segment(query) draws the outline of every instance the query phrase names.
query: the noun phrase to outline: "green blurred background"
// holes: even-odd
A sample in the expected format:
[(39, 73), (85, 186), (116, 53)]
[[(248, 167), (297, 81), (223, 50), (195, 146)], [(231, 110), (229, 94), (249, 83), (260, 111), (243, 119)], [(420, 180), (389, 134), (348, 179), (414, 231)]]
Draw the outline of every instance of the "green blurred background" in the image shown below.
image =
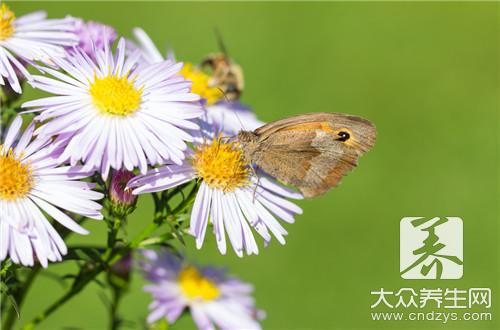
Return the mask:
[[(188, 237), (186, 253), (195, 261), (226, 266), (235, 274), (255, 285), (258, 306), (267, 312), (264, 329), (499, 329), (499, 289), (498, 144), (499, 40), (498, 3), (177, 3), (155, 2), (10, 2), (17, 16), (38, 9), (45, 9), (54, 19), (68, 14), (113, 25), (121, 35), (131, 37), (131, 28), (139, 26), (149, 33), (160, 49), (174, 48), (178, 59), (199, 62), (206, 54), (217, 50), (214, 27), (221, 31), (230, 54), (244, 69), (246, 81), (243, 102), (251, 105), (261, 119), (269, 121), (295, 114), (317, 111), (334, 111), (360, 115), (374, 122), (379, 130), (376, 147), (361, 159), (360, 166), (344, 180), (341, 186), (322, 197), (299, 202), (305, 213), (292, 225), (286, 225), (289, 234), (286, 246), (273, 243), (259, 255), (240, 259), (231, 252), (226, 256), (218, 255), (212, 234), (201, 252), (195, 249), (193, 240)], [(399, 221), (403, 216), (458, 216), (464, 219), (464, 276), (460, 281), (408, 281), (399, 277)], [(488, 287), (493, 290), (493, 321), (471, 322), (377, 322), (370, 319), (370, 306), (375, 300), (369, 293), (382, 287), (388, 290), (404, 287), (453, 288)], [(107, 325), (106, 312), (101, 296), (110, 294), (93, 283), (87, 290), (40, 325), (40, 329), (103, 329)], [(49, 274), (75, 271), (75, 266), (51, 265), (31, 291), (23, 307), (21, 325), (65, 291)], [(131, 289), (119, 311), (125, 319), (139, 323), (146, 315), (150, 297), (142, 291), (144, 280), (135, 272)], [(140, 199), (139, 208), (130, 218), (128, 230), (132, 236), (151, 220), (152, 204), (146, 195)], [(85, 225), (93, 233), (85, 237), (72, 236), (70, 243), (105, 244), (105, 224), (94, 221)], [(171, 329), (194, 329), (191, 317), (184, 317)]]

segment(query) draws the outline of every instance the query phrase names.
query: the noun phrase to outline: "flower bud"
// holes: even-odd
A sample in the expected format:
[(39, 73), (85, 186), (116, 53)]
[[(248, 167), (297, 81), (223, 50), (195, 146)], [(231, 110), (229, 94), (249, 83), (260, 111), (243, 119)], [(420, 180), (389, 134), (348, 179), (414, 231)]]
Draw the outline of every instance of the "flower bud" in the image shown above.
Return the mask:
[(124, 216), (131, 213), (135, 208), (137, 197), (136, 195), (133, 195), (131, 190), (126, 188), (128, 181), (134, 177), (134, 173), (124, 170), (113, 171), (109, 193), (110, 198), (112, 205), (112, 212), (117, 215)]
[(108, 283), (114, 287), (123, 290), (128, 288), (132, 266), (133, 261), (131, 252), (124, 256), (117, 262), (111, 266), (110, 270), (107, 275)]

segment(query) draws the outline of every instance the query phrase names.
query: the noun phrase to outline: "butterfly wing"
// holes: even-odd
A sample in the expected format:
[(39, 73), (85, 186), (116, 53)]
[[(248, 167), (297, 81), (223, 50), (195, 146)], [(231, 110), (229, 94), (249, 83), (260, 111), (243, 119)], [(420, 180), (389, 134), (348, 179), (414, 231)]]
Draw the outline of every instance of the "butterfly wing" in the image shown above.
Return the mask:
[[(347, 115), (331, 113), (320, 113), (293, 117), (265, 125), (254, 132), (258, 137), (258, 147), (253, 158), (256, 164), (265, 171), (287, 184), (295, 185), (306, 197), (313, 197), (324, 193), (337, 185), (343, 177), (357, 165), (359, 157), (373, 146), (376, 133), (373, 124), (361, 118)], [(348, 134), (350, 138), (346, 139), (344, 133)]]

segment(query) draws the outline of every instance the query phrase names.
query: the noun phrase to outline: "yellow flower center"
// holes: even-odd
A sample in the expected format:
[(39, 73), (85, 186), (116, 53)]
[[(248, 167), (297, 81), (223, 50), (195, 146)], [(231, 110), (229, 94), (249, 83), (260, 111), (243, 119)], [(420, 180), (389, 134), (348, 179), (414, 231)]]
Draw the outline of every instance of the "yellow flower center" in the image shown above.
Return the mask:
[(120, 77), (114, 75), (110, 75), (103, 78), (99, 78), (95, 77), (93, 82), (90, 87), (89, 91), (94, 104), (99, 110), (101, 114), (120, 116), (129, 116), (136, 112), (140, 107), (142, 92), (142, 88), (138, 89), (134, 86), (133, 81), (128, 80), (127, 75)]
[(200, 70), (196, 68), (190, 63), (186, 63), (183, 67), (180, 72), (185, 78), (192, 81), (192, 85), (191, 89), (192, 93), (198, 94), (207, 101), (207, 105), (211, 105), (222, 99), (224, 95), (222, 91), (218, 88), (210, 86), (209, 82), (210, 76)]
[(220, 292), (216, 285), (210, 280), (203, 276), (195, 267), (191, 266), (186, 266), (180, 273), (178, 279), (181, 288), (184, 294), (190, 299), (201, 298), (205, 300), (212, 300), (217, 298), (220, 294)]
[(11, 148), (5, 153), (2, 146), (1, 148), (0, 155), (0, 199), (3, 200), (12, 201), (26, 196), (33, 186), (32, 172), (28, 165), (29, 164), (22, 163), (20, 157), (16, 157), (16, 156)]
[(244, 160), (242, 152), (234, 142), (226, 143), (222, 142), (222, 138), (219, 137), (210, 144), (204, 144), (198, 147), (193, 158), (193, 165), (198, 176), (204, 180), (210, 187), (219, 189), (225, 192), (232, 191), (239, 187), (245, 186), (249, 181), (249, 172), (248, 165)]
[(5, 3), (1, 5), (0, 10), (0, 41), (8, 38), (13, 34), (14, 30), (13, 25), (13, 21), (15, 17), (14, 13), (10, 10), (6, 4)]

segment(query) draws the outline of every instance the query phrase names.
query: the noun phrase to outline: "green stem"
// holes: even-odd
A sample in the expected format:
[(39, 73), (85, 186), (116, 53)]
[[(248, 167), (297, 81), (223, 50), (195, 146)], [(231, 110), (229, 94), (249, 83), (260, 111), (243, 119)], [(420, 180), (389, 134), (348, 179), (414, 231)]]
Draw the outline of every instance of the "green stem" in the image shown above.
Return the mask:
[(112, 222), (109, 226), (108, 231), (107, 248), (104, 253), (102, 258), (104, 262), (107, 262), (111, 257), (117, 240), (117, 236), (122, 223), (122, 219), (120, 218), (114, 218)]
[(199, 185), (195, 182), (187, 197), (172, 211), (172, 214), (177, 214), (183, 212), (187, 207), (191, 205), (195, 198), (198, 186)]
[[(65, 303), (72, 298), (91, 282), (103, 271), (109, 268), (134, 249), (140, 246), (141, 242), (145, 240), (155, 232), (166, 218), (165, 209), (163, 204), (158, 195), (153, 194), (155, 205), (155, 211), (154, 220), (145, 228), (129, 243), (119, 249), (113, 254), (113, 249), (116, 242), (116, 235), (121, 224), (121, 220), (116, 219), (110, 230), (108, 238), (108, 247), (104, 254), (101, 262), (93, 269), (79, 277), (70, 290), (51, 305), (44, 311), (33, 319), (22, 328), (24, 330), (30, 330), (43, 321)], [(187, 196), (171, 213), (176, 214), (185, 210), (192, 202), (195, 198), (198, 184), (196, 182)]]
[(117, 330), (119, 327), (120, 323), (120, 319), (118, 315), (118, 307), (121, 300), (122, 294), (123, 293), (120, 289), (116, 288), (115, 287), (112, 291), (112, 299), (110, 309), (110, 315), (109, 319), (110, 321), (109, 326), (109, 330)]
[(31, 321), (21, 329), (32, 329), (39, 323), (44, 320), (66, 302), (78, 293), (99, 274), (103, 269), (103, 265), (102, 265), (89, 272), (87, 275), (73, 285), (73, 287), (64, 295), (51, 305), (42, 313), (37, 316)]
[(110, 252), (105, 252), (103, 258), (104, 262), (99, 264), (92, 270), (82, 276), (79, 279), (68, 292), (61, 297), (40, 314), (34, 318), (21, 329), (28, 330), (32, 329), (41, 322), (43, 321), (65, 303), (76, 295), (102, 272), (117, 262), (130, 251), (139, 246), (142, 241), (153, 233), (158, 228), (161, 223), (160, 219), (155, 219), (155, 221), (151, 223), (127, 245), (119, 250), (112, 256), (112, 248)]
[[(31, 271), (24, 282), (22, 287), (16, 297), (16, 301), (19, 309), (20, 309), (24, 299), (31, 287), (31, 286), (35, 279), (40, 273), (42, 269), (38, 264)], [(2, 329), (10, 330), (14, 324), (17, 318), (17, 312), (13, 305), (11, 305), (4, 323)], [(54, 226), (59, 233), (62, 239), (67, 238), (73, 232), (55, 222)], [(80, 216), (75, 216), (74, 219), (81, 224), (87, 219)]]
[[(34, 280), (42, 268), (39, 266), (37, 266), (31, 270), (18, 294), (17, 294), (15, 298), (19, 308), (21, 308), (22, 303)], [(17, 318), (17, 312), (14, 306), (11, 305), (4, 323), (3, 324), (2, 329), (8, 330), (12, 329), (13, 326)]]

